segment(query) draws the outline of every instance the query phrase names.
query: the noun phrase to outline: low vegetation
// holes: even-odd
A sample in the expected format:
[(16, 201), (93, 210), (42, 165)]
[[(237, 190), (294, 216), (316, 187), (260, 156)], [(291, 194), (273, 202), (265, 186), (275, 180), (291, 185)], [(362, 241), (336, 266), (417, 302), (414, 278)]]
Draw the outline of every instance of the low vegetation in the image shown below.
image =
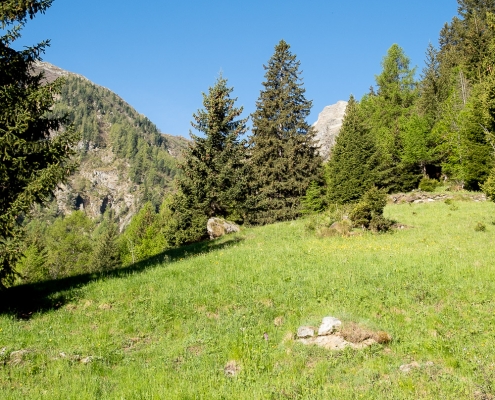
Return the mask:
[[(244, 230), (238, 234), (165, 252), (155, 258), (103, 275), (83, 275), (68, 279), (15, 287), (3, 294), (0, 321), (0, 382), (4, 399), (33, 398), (67, 399), (176, 398), (288, 399), (292, 398), (393, 399), (443, 398), (480, 399), (493, 397), (495, 380), (493, 344), (495, 269), (493, 265), (495, 228), (492, 224), (495, 206), (492, 202), (457, 201), (391, 205), (385, 207), (384, 216), (410, 228), (377, 235), (363, 231), (358, 235), (321, 238), (306, 229), (307, 219)], [(393, 341), (361, 350), (331, 351), (298, 343), (293, 339), (299, 325), (318, 325), (327, 314), (371, 331), (386, 331)], [(484, 231), (475, 229), (478, 223), (484, 224)]]

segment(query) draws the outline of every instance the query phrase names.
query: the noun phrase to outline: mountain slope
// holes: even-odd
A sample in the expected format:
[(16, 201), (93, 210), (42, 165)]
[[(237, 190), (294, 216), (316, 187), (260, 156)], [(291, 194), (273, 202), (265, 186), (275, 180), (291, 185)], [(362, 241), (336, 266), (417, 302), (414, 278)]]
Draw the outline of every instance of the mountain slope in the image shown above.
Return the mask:
[(152, 201), (157, 207), (167, 192), (171, 190), (173, 178), (178, 173), (177, 160), (189, 141), (181, 137), (161, 134), (153, 123), (147, 118), (140, 114), (116, 94), (105, 88), (94, 84), (82, 76), (65, 71), (48, 63), (37, 63), (37, 69), (43, 71), (48, 82), (62, 76), (65, 80), (61, 94), (53, 110), (57, 114), (67, 114), (70, 121), (83, 136), (78, 145), (79, 170), (56, 192), (56, 199), (59, 211), (65, 215), (76, 209), (83, 209), (90, 217), (97, 217), (109, 208), (113, 209), (120, 222), (121, 226), (125, 225), (145, 201)]

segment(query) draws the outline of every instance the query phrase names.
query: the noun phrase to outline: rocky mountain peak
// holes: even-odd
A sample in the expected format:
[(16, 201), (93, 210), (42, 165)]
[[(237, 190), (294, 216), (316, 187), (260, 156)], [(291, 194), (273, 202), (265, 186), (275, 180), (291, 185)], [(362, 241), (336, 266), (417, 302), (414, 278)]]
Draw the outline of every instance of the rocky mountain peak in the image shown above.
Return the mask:
[(320, 154), (326, 162), (331, 154), (331, 150), (335, 143), (336, 137), (337, 137), (341, 127), (347, 105), (347, 101), (338, 101), (337, 103), (325, 107), (319, 114), (318, 119), (313, 125), (316, 131), (316, 140), (320, 147)]

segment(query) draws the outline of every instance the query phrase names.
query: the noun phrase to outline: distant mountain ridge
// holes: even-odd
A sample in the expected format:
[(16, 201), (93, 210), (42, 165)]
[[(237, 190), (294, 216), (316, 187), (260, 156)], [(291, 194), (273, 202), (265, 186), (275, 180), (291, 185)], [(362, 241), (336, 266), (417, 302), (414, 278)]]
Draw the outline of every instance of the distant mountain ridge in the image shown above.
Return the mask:
[(313, 125), (317, 132), (316, 135), (316, 140), (320, 147), (320, 154), (325, 161), (327, 161), (331, 154), (331, 150), (335, 144), (335, 142), (341, 128), (347, 105), (347, 101), (338, 101), (337, 103), (325, 107), (320, 113), (317, 120)]
[(77, 209), (82, 209), (91, 217), (96, 218), (108, 209), (112, 209), (122, 228), (127, 224), (144, 202), (151, 201), (156, 207), (161, 203), (166, 193), (172, 190), (173, 179), (178, 172), (177, 161), (188, 144), (188, 140), (179, 136), (162, 134), (150, 120), (139, 113), (121, 98), (108, 89), (93, 83), (83, 76), (69, 72), (46, 62), (38, 62), (34, 68), (38, 71), (43, 71), (46, 81), (52, 81), (60, 77), (65, 79), (61, 94), (52, 111), (57, 115), (66, 114), (77, 131), (81, 132), (82, 138), (77, 147), (77, 157), (80, 162), (79, 170), (56, 192), (56, 201), (59, 214), (66, 214)]

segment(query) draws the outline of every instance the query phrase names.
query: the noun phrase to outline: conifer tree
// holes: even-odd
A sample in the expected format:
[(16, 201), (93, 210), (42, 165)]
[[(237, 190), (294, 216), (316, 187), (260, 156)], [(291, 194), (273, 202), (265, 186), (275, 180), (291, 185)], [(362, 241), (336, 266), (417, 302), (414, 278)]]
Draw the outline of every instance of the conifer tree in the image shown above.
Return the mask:
[(193, 142), (184, 155), (184, 160), (180, 166), (183, 175), (176, 181), (178, 189), (169, 206), (172, 212), (171, 221), (165, 233), (170, 244), (177, 245), (197, 241), (207, 237), (206, 225), (208, 218), (216, 216), (242, 221), (243, 210), (247, 187), (248, 174), (245, 159), (246, 146), (241, 137), (247, 130), (246, 125), (247, 119), (238, 119), (244, 109), (235, 107), (236, 98), (230, 98), (233, 88), (228, 88), (226, 79), (219, 77), (214, 86), (210, 88), (207, 94), (203, 93), (203, 108), (193, 115), (194, 121), (190, 123), (197, 131), (204, 133), (204, 138), (190, 133)]
[(265, 224), (277, 221), (293, 219), (300, 215), (300, 201), (312, 181), (318, 181), (321, 162), (314, 140), (315, 130), (305, 121), (311, 110), (312, 102), (306, 99), (299, 68), (300, 63), (290, 51), (290, 46), (282, 40), (276, 45), (274, 54), (264, 67), (266, 71), (262, 90), (256, 104), (256, 110), (252, 115), (253, 126), (252, 135), (249, 140), (250, 165), (253, 172), (250, 187), (249, 212), (249, 222), (256, 224)]
[(20, 36), (20, 32), (28, 17), (33, 18), (36, 13), (45, 11), (51, 4), (50, 0), (27, 0), (20, 1), (9, 0), (0, 2), (0, 24), (3, 34), (0, 38), (0, 286), (7, 284), (14, 275), (13, 267), (19, 255), (19, 248), (17, 244), (20, 233), (18, 221), (20, 216), (28, 211), (34, 202), (41, 202), (49, 196), (58, 183), (68, 176), (73, 167), (69, 162), (69, 158), (72, 153), (71, 146), (78, 140), (72, 129), (60, 130), (64, 120), (49, 114), (56, 95), (60, 91), (61, 81), (56, 81), (50, 84), (43, 84), (43, 76), (34, 72), (34, 64), (40, 57), (48, 43), (47, 41), (18, 51), (14, 49), (14, 43)]
[(94, 246), (92, 259), (93, 269), (96, 272), (108, 271), (117, 268), (121, 265), (120, 253), (119, 249), (118, 240), (119, 231), (112, 212), (105, 212), (104, 219), (99, 228), (98, 234), (96, 238), (97, 240)]
[(409, 59), (399, 45), (393, 44), (382, 61), (382, 72), (375, 77), (378, 88), (376, 95), (363, 98), (360, 105), (368, 120), (375, 139), (375, 143), (379, 154), (380, 164), (377, 170), (377, 186), (390, 192), (414, 189), (418, 183), (420, 176), (418, 169), (402, 162), (403, 142), (402, 128), (403, 120), (411, 114), (418, 94), (414, 77), (415, 69), (409, 68)]
[(327, 195), (329, 203), (337, 203), (341, 204), (351, 202), (358, 201), (369, 188), (373, 186), (377, 178), (376, 169), (378, 164), (376, 147), (373, 135), (354, 97), (351, 94), (346, 110), (342, 126), (333, 149), (331, 157), (326, 165), (327, 187)]
[(419, 86), (418, 110), (421, 115), (426, 117), (432, 127), (438, 117), (439, 109), (439, 105), (441, 97), (439, 79), (440, 81), (440, 76), (438, 56), (438, 52), (430, 42), (427, 49), (426, 54), (425, 66), (422, 72), (421, 79)]

